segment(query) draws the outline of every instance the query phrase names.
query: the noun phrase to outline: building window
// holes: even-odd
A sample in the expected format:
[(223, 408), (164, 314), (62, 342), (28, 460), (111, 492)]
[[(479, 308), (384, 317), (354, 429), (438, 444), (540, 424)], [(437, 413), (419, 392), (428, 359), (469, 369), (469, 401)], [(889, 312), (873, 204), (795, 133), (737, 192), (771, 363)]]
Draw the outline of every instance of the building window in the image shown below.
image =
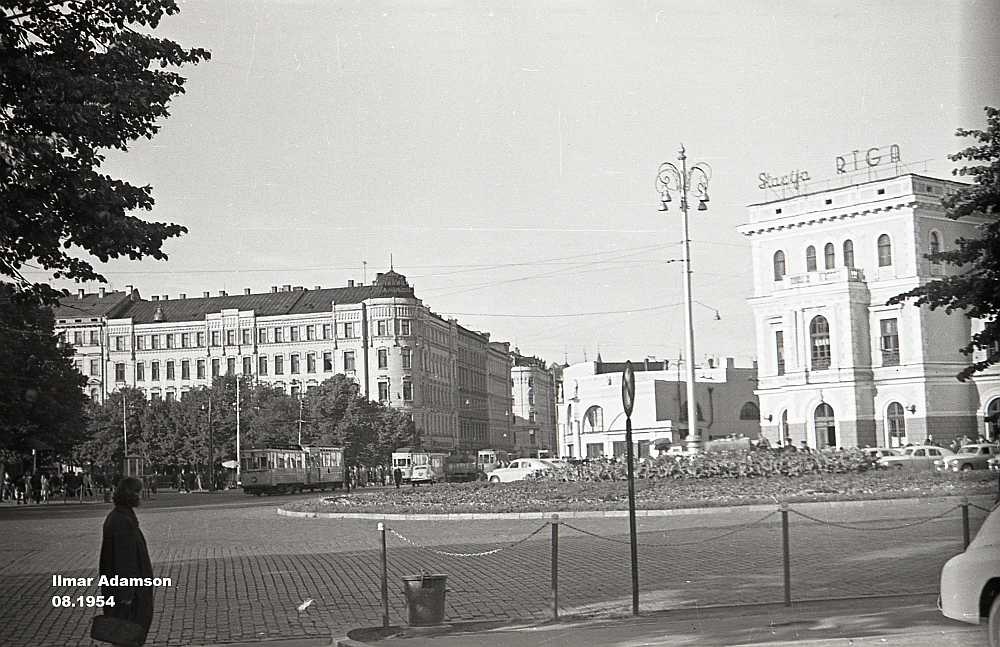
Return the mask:
[(241, 345), (250, 345), (252, 342), (252, 333), (251, 329), (241, 329)]
[(84, 345), (84, 335), (83, 331), (73, 331), (73, 345), (78, 347)]
[(100, 365), (99, 360), (95, 360), (91, 359), (90, 362), (90, 376), (98, 376), (100, 372)]
[(221, 363), (218, 358), (213, 358), (211, 364), (211, 375), (213, 379), (220, 376)]
[(206, 364), (204, 359), (198, 359), (196, 366), (196, 377), (200, 380), (204, 380), (206, 376)]
[(878, 251), (878, 266), (883, 267), (892, 266), (892, 257), (891, 242), (889, 237), (886, 233), (879, 236), (877, 243)]
[(135, 344), (136, 350), (145, 350), (145, 336), (136, 336), (135, 340)]
[(790, 431), (788, 419), (788, 414), (787, 410), (782, 412), (781, 419), (781, 432), (783, 440), (790, 440)]
[(181, 348), (190, 348), (190, 333), (181, 333)]
[(742, 407), (739, 414), (739, 419), (747, 421), (759, 421), (760, 415), (758, 406), (753, 401), (747, 401)]
[(267, 343), (267, 329), (263, 328), (258, 329), (258, 344), (263, 344)]
[(174, 349), (174, 335), (170, 333), (165, 335), (166, 349)]
[(355, 327), (353, 322), (346, 322), (343, 325), (344, 333), (343, 337), (349, 339), (355, 337)]
[(811, 357), (813, 370), (826, 370), (830, 368), (831, 358), (831, 348), (828, 322), (824, 316), (815, 316), (810, 323)]
[(814, 246), (808, 245), (806, 252), (806, 267), (807, 271), (817, 271), (817, 265), (816, 250)]
[(306, 358), (307, 360), (307, 373), (316, 373), (316, 357), (315, 353), (309, 353)]
[(115, 339), (114, 347), (116, 351), (125, 351), (125, 336), (116, 336)]
[(882, 356), (882, 362), (883, 366), (897, 366), (899, 363), (899, 348), (898, 325), (896, 318), (880, 320), (880, 345)]
[(888, 447), (902, 447), (906, 441), (904, 410), (903, 406), (897, 402), (893, 402), (889, 404), (887, 411), (887, 421)]
[(315, 325), (306, 325), (306, 340), (311, 341), (315, 339)]
[(150, 338), (150, 345), (151, 349), (156, 350), (160, 348), (160, 335), (152, 335)]
[(603, 414), (603, 409), (599, 406), (594, 405), (588, 408), (584, 416), (583, 431), (585, 433), (604, 431)]
[(388, 368), (388, 349), (378, 349), (377, 354), (377, 365), (379, 369), (384, 369)]
[(153, 361), (151, 364), (151, 381), (160, 381), (160, 363), (157, 361)]
[(411, 380), (402, 380), (402, 390), (403, 400), (408, 402), (413, 400), (413, 386)]
[(150, 394), (150, 400), (154, 402), (157, 402), (161, 400), (161, 394), (159, 390), (152, 390)]
[(283, 329), (279, 327), (273, 328), (274, 338), (274, 343), (279, 343), (283, 342)]
[(236, 344), (236, 330), (226, 330), (226, 346), (232, 346)]
[(274, 358), (274, 375), (283, 375), (283, 356), (277, 354)]
[(290, 357), (290, 374), (298, 374), (300, 371), (300, 358), (298, 354), (292, 354)]
[(173, 402), (176, 400), (176, 396), (174, 391), (167, 391), (165, 395), (165, 398), (166, 402)]
[[(929, 255), (933, 257), (933, 256), (941, 252), (940, 245), (940, 239), (937, 232), (931, 232), (929, 242)], [(932, 265), (940, 265), (940, 261), (932, 258), (931, 261)]]
[(210, 334), (211, 344), (212, 347), (217, 347), (221, 345), (221, 332), (217, 330), (213, 330)]
[(850, 239), (843, 242), (843, 256), (844, 266), (848, 268), (854, 268), (854, 254), (853, 243)]
[(387, 336), (387, 320), (377, 320), (376, 323), (376, 332), (377, 336)]
[(182, 360), (181, 365), (181, 380), (190, 380), (190, 360)]
[(326, 340), (332, 338), (332, 324), (322, 324), (322, 339)]
[(400, 325), (400, 336), (411, 336), (411, 321), (407, 319), (401, 319), (399, 323)]
[(381, 403), (385, 403), (389, 401), (389, 383), (386, 381), (379, 381), (378, 384), (378, 401)]
[(236, 371), (236, 357), (228, 357), (227, 362), (226, 375), (234, 375)]
[(831, 406), (823, 401), (816, 409), (814, 413), (814, 420), (817, 442), (829, 447), (837, 447), (837, 442), (834, 412)]
[(344, 371), (355, 371), (355, 351), (344, 351), (343, 357), (344, 363)]
[[(145, 381), (145, 366), (143, 362), (138, 362), (136, 365), (136, 381), (140, 382)], [(116, 381), (123, 381), (123, 377)], [(116, 369), (117, 371), (117, 364)]]
[(401, 363), (403, 369), (411, 369), (411, 349), (407, 348), (403, 348), (401, 351)]
[(298, 398), (300, 394), (300, 387), (297, 383), (290, 386), (290, 395), (294, 398)]
[(773, 255), (773, 268), (774, 280), (778, 281), (782, 280), (786, 273), (785, 254), (779, 250)]
[(205, 332), (196, 332), (196, 343), (199, 348), (205, 346)]
[(175, 361), (166, 361), (166, 380), (176, 380), (175, 371)]
[(528, 401), (529, 405), (534, 405), (535, 401), (533, 389), (529, 388), (528, 393)]
[(333, 365), (332, 352), (323, 352), (323, 372), (329, 372), (333, 371)]
[(265, 356), (258, 356), (258, 374), (262, 376), (268, 375), (268, 358)]
[(784, 375), (785, 371), (785, 359), (783, 337), (783, 331), (775, 331), (775, 343), (777, 367), (777, 375)]
[(89, 336), (89, 342), (91, 346), (99, 346), (99, 335), (98, 331), (90, 331)]
[(295, 342), (299, 341), (300, 331), (298, 326), (292, 326), (290, 329), (290, 341)]
[(824, 247), (824, 265), (825, 269), (829, 270), (835, 268), (835, 249), (833, 243), (827, 243)]

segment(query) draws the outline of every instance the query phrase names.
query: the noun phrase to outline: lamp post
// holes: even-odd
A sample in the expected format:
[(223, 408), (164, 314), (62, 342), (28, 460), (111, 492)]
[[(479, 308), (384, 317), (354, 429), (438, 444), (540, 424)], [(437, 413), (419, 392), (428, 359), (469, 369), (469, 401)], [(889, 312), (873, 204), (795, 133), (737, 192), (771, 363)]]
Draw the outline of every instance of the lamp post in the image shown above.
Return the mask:
[[(212, 413), (212, 403), (211, 392), (209, 389), (208, 397), (207, 412), (208, 418), (207, 422), (208, 430), (208, 477), (209, 483), (208, 488), (210, 492), (214, 492), (214, 457), (215, 453), (214, 448), (214, 436), (211, 419)], [(207, 409), (203, 404), (202, 410)]]
[(660, 211), (666, 212), (673, 193), (677, 193), (680, 198), (683, 228), (683, 251), (686, 345), (687, 362), (686, 366), (688, 437), (688, 449), (695, 451), (702, 451), (704, 445), (697, 424), (697, 406), (695, 396), (694, 353), (694, 337), (692, 303), (690, 244), (688, 219), (689, 201), (689, 194), (698, 199), (697, 211), (706, 211), (709, 199), (708, 184), (711, 178), (711, 169), (706, 163), (697, 163), (688, 168), (685, 150), (682, 144), (677, 159), (682, 163), (680, 168), (670, 162), (663, 162), (659, 167), (656, 179), (656, 187), (661, 197)]

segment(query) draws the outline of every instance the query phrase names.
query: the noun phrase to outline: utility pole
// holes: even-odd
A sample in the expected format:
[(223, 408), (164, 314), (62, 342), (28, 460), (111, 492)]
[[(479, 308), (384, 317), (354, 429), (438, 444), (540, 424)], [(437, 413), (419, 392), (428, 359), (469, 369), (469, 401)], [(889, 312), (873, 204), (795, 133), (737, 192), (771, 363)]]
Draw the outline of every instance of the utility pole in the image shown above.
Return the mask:
[(237, 377), (236, 386), (236, 482), (239, 486), (241, 482), (241, 445), (240, 422), (240, 385), (241, 379)]
[(214, 434), (212, 424), (212, 402), (211, 393), (209, 393), (208, 408), (208, 420), (209, 442), (209, 471), (209, 491), (214, 493)]
[(302, 442), (302, 425), (303, 421), (302, 417), (303, 413), (303, 401), (302, 396), (300, 391), (299, 398), (300, 408), (298, 419), (298, 444), (301, 448)]
[(122, 477), (127, 476), (127, 457), (128, 453), (127, 448), (127, 400), (125, 391), (122, 391), (123, 415), (123, 448), (122, 471)]

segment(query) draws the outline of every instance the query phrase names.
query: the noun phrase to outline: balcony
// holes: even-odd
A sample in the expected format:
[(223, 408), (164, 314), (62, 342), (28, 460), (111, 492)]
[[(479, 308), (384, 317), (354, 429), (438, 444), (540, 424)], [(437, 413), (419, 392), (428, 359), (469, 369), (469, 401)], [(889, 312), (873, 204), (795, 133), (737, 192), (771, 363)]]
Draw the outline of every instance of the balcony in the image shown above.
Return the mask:
[(850, 282), (865, 283), (865, 277), (862, 269), (842, 267), (833, 269), (816, 271), (786, 276), (778, 284), (777, 289), (785, 289), (810, 285), (817, 285)]

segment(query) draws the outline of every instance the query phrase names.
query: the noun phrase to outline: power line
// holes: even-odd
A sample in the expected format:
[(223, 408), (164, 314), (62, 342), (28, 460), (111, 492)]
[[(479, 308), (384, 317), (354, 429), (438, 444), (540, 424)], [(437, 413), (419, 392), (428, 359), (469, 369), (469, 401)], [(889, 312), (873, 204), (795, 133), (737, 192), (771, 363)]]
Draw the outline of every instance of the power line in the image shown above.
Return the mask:
[(665, 304), (650, 307), (629, 309), (625, 310), (575, 313), (534, 315), (509, 314), (487, 313), (477, 313), (451, 312), (445, 311), (441, 314), (453, 315), (468, 316), (498, 317), (505, 318), (561, 318), (604, 315), (617, 314), (625, 314), (650, 311), (668, 308), (683, 305), (682, 301), (677, 303)]

